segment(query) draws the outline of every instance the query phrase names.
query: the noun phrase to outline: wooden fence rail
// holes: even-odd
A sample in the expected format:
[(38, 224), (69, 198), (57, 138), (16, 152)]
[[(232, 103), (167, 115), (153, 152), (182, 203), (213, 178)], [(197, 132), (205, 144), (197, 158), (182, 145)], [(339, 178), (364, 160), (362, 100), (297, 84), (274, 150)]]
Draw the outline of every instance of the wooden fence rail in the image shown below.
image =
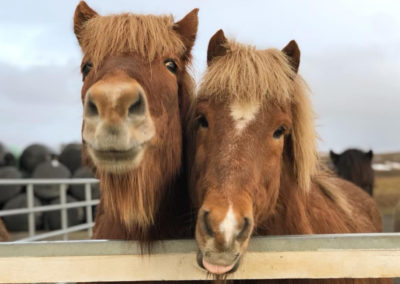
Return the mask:
[[(14, 283), (75, 282), (161, 280), (205, 280), (211, 278), (196, 264), (196, 243), (192, 240), (176, 240), (159, 242), (155, 245), (151, 255), (141, 255), (136, 242), (97, 240), (90, 241), (72, 241), (24, 243), (0, 243), (0, 283)], [(319, 235), (300, 236), (266, 237), (252, 239), (249, 250), (244, 257), (238, 271), (230, 275), (229, 279), (268, 279), (291, 278), (363, 278), (400, 277), (400, 233), (384, 234)]]

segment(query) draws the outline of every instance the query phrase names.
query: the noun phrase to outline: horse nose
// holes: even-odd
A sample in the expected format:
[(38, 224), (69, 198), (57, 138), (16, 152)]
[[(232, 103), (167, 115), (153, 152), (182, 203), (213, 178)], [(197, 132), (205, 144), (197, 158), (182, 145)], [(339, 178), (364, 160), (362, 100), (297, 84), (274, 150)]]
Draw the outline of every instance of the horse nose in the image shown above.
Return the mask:
[(209, 237), (213, 237), (214, 235), (214, 233), (212, 228), (209, 222), (209, 216), (210, 212), (208, 211), (204, 211), (202, 219), (203, 224), (205, 231)]
[(131, 119), (131, 121), (139, 121), (146, 116), (146, 97), (142, 88), (136, 81), (124, 82), (114, 82), (111, 80), (103, 80), (96, 83), (88, 90), (87, 95), (88, 99), (86, 100), (85, 113), (88, 117), (98, 116), (107, 123), (111, 125), (120, 123), (120, 122)]
[[(248, 217), (244, 216), (238, 218), (232, 214), (232, 215), (228, 212), (227, 216), (220, 223), (215, 226), (212, 226), (217, 223), (211, 212), (208, 210), (202, 210), (200, 220), (202, 227), (207, 236), (212, 238), (215, 237), (216, 232), (225, 235), (225, 242), (227, 242), (231, 243), (233, 240), (242, 241), (246, 240), (249, 236), (251, 232), (252, 228), (252, 219)], [(224, 245), (229, 245), (228, 243)]]
[(252, 228), (252, 222), (251, 218), (247, 217), (243, 217), (241, 229), (240, 229), (238, 234), (236, 238), (240, 241), (244, 240), (248, 238), (251, 232)]
[(94, 100), (90, 97), (89, 98), (87, 101), (85, 108), (85, 114), (88, 116), (97, 116), (99, 115), (99, 111), (97, 106)]
[(140, 90), (137, 91), (137, 96), (135, 96), (133, 101), (132, 102), (129, 106), (128, 111), (128, 115), (140, 115), (144, 113), (145, 111), (145, 101), (144, 96)]

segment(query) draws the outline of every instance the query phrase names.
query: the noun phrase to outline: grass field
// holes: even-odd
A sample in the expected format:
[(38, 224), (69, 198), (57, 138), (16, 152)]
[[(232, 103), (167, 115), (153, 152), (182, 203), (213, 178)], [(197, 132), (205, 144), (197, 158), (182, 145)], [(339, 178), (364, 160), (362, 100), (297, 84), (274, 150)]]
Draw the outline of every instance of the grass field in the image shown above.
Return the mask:
[(400, 200), (400, 173), (392, 174), (387, 173), (383, 174), (377, 173), (376, 176), (374, 192), (374, 197), (382, 214), (392, 214), (393, 210), (396, 205)]
[[(400, 170), (393, 170), (388, 172), (382, 171), (375, 171), (375, 178), (374, 197), (382, 214), (392, 214), (393, 210), (396, 205), (400, 200)], [(383, 163), (387, 161), (394, 162), (400, 162), (400, 152), (389, 153), (375, 154), (373, 162), (376, 163)]]
[(387, 161), (396, 162), (400, 162), (400, 152), (393, 152), (391, 153), (387, 153), (375, 154), (374, 157), (374, 161), (375, 163), (379, 163)]

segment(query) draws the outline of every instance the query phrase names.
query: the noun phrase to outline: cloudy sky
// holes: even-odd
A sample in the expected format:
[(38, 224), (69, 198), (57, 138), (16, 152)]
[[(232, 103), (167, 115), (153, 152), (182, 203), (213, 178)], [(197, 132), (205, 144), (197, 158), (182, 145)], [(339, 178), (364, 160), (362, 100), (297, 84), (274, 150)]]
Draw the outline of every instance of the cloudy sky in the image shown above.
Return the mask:
[[(400, 1), (375, 1), (371, 0), (345, 1), (262, 1), (204, 0), (200, 1), (152, 0), (145, 1), (119, 0), (108, 1), (88, 0), (88, 4), (101, 14), (125, 12), (162, 14), (172, 13), (178, 20), (195, 7), (200, 7), (198, 39), (194, 51), (194, 69), (197, 80), (205, 69), (206, 51), (209, 38), (222, 27), (226, 34), (242, 42), (253, 44), (260, 48), (276, 47), (281, 48), (292, 39), (296, 39), (302, 51), (300, 72), (309, 84), (313, 92), (312, 98), (316, 112), (321, 152), (331, 149), (341, 151), (348, 147), (371, 148), (378, 152), (400, 151)], [(78, 1), (15, 0), (2, 2), (0, 13), (0, 141), (11, 147), (21, 149), (30, 143), (41, 142), (49, 145), (56, 149), (63, 143), (80, 140), (80, 129), (82, 114), (80, 99), (81, 77), (79, 71), (81, 57), (80, 50), (72, 30), (72, 16)]]

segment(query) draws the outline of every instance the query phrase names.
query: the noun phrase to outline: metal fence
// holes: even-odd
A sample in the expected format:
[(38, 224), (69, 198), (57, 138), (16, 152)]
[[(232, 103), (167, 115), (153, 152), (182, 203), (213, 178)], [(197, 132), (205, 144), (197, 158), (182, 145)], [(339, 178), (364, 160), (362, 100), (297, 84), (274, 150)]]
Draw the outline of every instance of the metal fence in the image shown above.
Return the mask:
[[(0, 191), (2, 185), (26, 185), (26, 191), (27, 203), (26, 208), (19, 209), (3, 210), (0, 211), (0, 217), (14, 215), (27, 214), (28, 222), (28, 227), (29, 237), (18, 240), (16, 242), (34, 241), (41, 240), (56, 236), (62, 235), (64, 240), (68, 240), (68, 234), (76, 231), (87, 230), (90, 238), (92, 232), (92, 228), (94, 224), (93, 220), (92, 207), (99, 203), (98, 199), (93, 200), (91, 194), (91, 186), (100, 182), (96, 179), (0, 179)], [(54, 211), (55, 210), (60, 210), (61, 225), (61, 229), (39, 234), (36, 234), (35, 225), (35, 213), (38, 212)], [(56, 205), (47, 205), (35, 207), (34, 204), (34, 195), (35, 185), (50, 185), (58, 185), (60, 192), (60, 204)], [(86, 221), (84, 224), (68, 227), (68, 217), (67, 210), (73, 208), (77, 208), (79, 207), (85, 207), (86, 211)], [(84, 185), (85, 195), (85, 200), (76, 202), (67, 203), (67, 193), (68, 185), (76, 185), (80, 184)]]

